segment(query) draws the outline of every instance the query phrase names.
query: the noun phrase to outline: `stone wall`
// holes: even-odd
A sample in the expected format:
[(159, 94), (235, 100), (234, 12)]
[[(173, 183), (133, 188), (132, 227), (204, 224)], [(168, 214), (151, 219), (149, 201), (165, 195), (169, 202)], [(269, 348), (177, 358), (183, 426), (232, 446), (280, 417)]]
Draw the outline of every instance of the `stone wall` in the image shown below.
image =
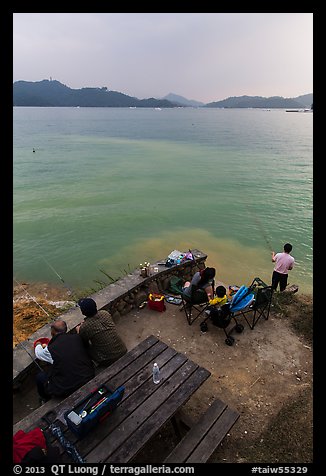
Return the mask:
[[(138, 308), (147, 299), (149, 292), (160, 293), (167, 292), (170, 284), (170, 280), (172, 276), (176, 276), (186, 281), (191, 279), (195, 272), (205, 268), (205, 262), (206, 256), (202, 256), (194, 261), (186, 261), (185, 263), (169, 268), (161, 265), (157, 266), (158, 272), (151, 275), (145, 278), (141, 278), (141, 282), (135, 285), (130, 279), (130, 275), (118, 281), (121, 287), (123, 281), (127, 281), (123, 283), (124, 287), (127, 283), (128, 290), (110, 301), (101, 308), (110, 311), (114, 321), (122, 315), (129, 313), (133, 309)], [(136, 274), (140, 274), (137, 269)]]

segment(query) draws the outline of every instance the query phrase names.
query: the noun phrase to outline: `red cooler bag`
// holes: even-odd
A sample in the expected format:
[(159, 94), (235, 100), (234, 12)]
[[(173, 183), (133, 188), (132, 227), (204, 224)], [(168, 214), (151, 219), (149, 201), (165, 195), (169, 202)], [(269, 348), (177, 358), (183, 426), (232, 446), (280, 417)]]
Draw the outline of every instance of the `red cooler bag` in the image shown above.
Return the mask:
[(148, 305), (149, 309), (155, 310), (161, 312), (165, 311), (166, 309), (165, 303), (165, 299), (164, 295), (155, 293), (150, 293), (148, 297)]

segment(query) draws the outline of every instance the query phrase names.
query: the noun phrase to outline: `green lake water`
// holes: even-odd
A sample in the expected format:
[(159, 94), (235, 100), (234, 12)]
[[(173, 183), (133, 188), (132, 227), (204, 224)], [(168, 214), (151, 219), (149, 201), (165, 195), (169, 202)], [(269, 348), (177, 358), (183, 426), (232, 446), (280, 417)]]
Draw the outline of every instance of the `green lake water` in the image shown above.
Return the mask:
[(271, 250), (282, 251), (284, 242), (291, 242), (296, 265), (289, 275), (289, 284), (299, 284), (299, 292), (312, 293), (313, 221), (313, 113), (287, 113), (283, 110), (177, 108), (173, 109), (85, 108), (31, 108), (15, 107), (13, 127), (13, 225), (14, 278), (19, 281), (38, 281), (61, 284), (57, 274), (73, 289), (96, 287), (98, 281), (109, 281), (106, 274), (116, 278), (137, 267), (146, 260), (152, 262), (165, 258), (173, 250), (199, 249), (209, 255), (206, 264), (217, 268), (217, 279), (228, 284), (249, 284), (256, 275), (270, 284), (272, 271)]

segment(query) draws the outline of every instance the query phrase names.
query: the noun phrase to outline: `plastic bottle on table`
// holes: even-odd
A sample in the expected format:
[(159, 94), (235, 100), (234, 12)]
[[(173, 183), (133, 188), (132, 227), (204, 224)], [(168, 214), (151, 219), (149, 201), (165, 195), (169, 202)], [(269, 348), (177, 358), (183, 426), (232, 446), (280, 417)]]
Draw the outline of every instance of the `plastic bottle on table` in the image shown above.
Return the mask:
[(156, 385), (157, 384), (160, 382), (160, 371), (157, 363), (154, 363), (153, 368), (153, 381)]

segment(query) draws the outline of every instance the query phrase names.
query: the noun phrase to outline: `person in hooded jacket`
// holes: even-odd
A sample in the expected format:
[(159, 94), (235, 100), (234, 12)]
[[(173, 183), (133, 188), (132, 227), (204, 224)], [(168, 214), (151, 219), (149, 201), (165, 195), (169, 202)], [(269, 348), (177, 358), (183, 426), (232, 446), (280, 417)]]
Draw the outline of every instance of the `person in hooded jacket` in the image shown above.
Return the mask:
[(96, 303), (93, 299), (89, 298), (79, 299), (78, 304), (85, 319), (76, 329), (83, 341), (87, 349), (92, 360), (98, 365), (106, 367), (114, 362), (124, 355), (127, 351), (127, 347), (118, 333), (110, 313), (103, 309), (98, 311)]

